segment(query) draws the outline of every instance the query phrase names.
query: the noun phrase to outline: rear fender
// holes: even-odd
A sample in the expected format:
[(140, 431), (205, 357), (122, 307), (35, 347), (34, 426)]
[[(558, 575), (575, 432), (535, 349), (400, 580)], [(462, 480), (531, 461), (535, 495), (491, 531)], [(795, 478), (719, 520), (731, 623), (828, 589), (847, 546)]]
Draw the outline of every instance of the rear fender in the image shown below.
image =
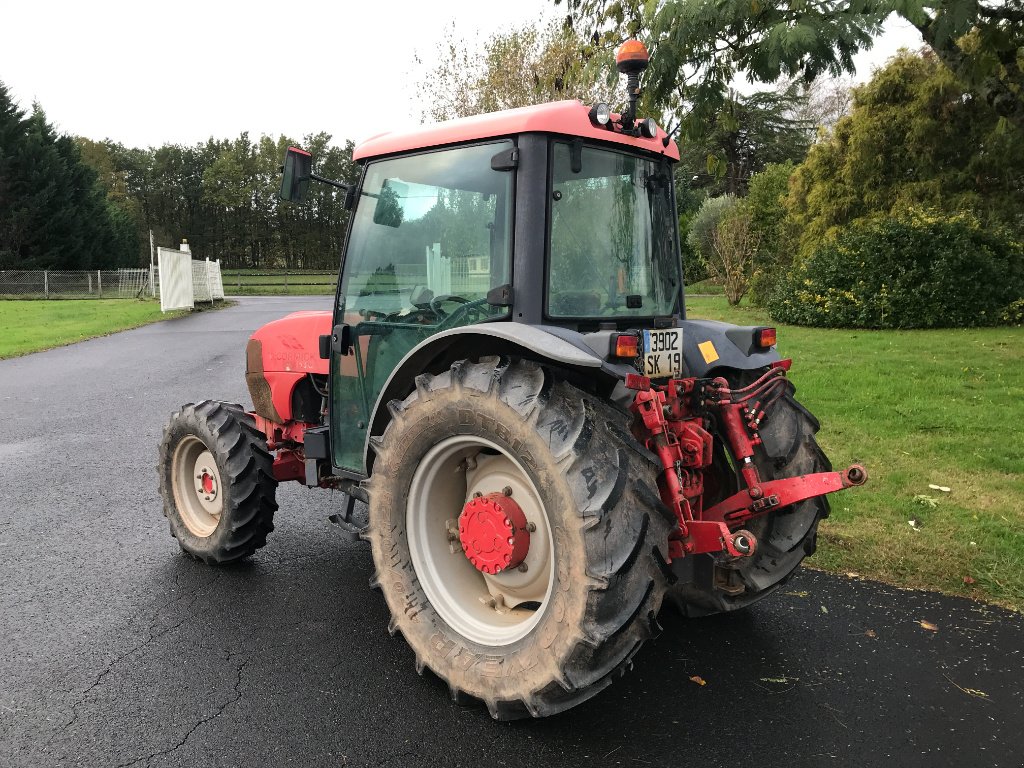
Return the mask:
[(688, 376), (702, 378), (715, 375), (716, 369), (725, 368), (740, 370), (753, 370), (763, 368), (781, 359), (775, 347), (765, 350), (754, 347), (752, 342), (755, 331), (762, 326), (738, 326), (722, 322), (706, 320), (683, 320), (679, 322), (683, 330), (683, 353)]
[(607, 368), (604, 361), (584, 344), (558, 337), (535, 326), (510, 322), (494, 322), (451, 329), (428, 338), (408, 352), (392, 372), (373, 408), (364, 455), (367, 475), (372, 468), (373, 456), (368, 450), (369, 435), (382, 435), (390, 416), (386, 403), (404, 397), (415, 388), (415, 377), (422, 373), (439, 373), (449, 368), (454, 361), (496, 355), (508, 355), (550, 364), (588, 378), (596, 378), (613, 387), (617, 379)]

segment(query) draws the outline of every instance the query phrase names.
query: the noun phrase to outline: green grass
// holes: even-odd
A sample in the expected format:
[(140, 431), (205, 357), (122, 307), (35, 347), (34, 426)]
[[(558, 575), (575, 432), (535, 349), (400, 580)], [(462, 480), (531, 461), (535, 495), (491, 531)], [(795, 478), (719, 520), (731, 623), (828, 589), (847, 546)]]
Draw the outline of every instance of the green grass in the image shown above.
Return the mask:
[[(1020, 436), (1024, 422), (1024, 327), (915, 331), (827, 330), (778, 325), (778, 350), (794, 360), (790, 376), (797, 387), (797, 396), (823, 424), (818, 439), (837, 469), (857, 461), (869, 468), (869, 484), (832, 496), (832, 516), (822, 523), (818, 552), (809, 563), (834, 571), (851, 572), (905, 587), (925, 588), (989, 600), (1019, 611), (1024, 607), (1024, 452)], [(771, 324), (764, 312), (748, 307), (729, 308), (721, 298), (696, 298), (687, 301), (688, 316), (746, 324)], [(949, 494), (928, 488), (932, 484), (951, 488)]]
[(161, 314), (159, 301), (123, 299), (91, 300), (28, 301), (21, 300), (0, 301), (0, 359), (12, 357), (68, 344), (184, 314), (180, 312)]
[(334, 295), (338, 275), (337, 271), (315, 271), (303, 272), (276, 270), (224, 270), (222, 276), (225, 293), (229, 295)]

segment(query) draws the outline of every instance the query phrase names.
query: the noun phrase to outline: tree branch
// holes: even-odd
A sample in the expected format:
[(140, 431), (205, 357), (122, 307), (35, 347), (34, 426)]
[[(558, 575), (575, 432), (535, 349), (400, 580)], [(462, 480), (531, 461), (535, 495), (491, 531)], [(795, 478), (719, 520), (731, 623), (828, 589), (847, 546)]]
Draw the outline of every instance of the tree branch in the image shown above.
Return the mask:
[[(974, 90), (1000, 115), (1024, 127), (1024, 98), (1012, 90), (1008, 83), (996, 76), (990, 75), (984, 78)], [(954, 40), (950, 39), (941, 45), (937, 44), (933, 21), (925, 24), (912, 23), (939, 58), (957, 77), (961, 82), (968, 84), (972, 82), (972, 69), (968, 56), (959, 48)]]

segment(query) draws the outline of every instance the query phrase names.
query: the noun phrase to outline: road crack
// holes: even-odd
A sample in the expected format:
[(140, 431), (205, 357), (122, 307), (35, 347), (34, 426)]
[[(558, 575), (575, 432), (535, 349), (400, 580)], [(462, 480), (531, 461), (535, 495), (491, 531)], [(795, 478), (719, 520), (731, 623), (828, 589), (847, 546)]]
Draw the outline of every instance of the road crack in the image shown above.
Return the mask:
[(241, 687), (242, 672), (251, 659), (247, 658), (236, 666), (236, 678), (233, 688), (233, 697), (221, 704), (213, 714), (198, 721), (187, 731), (178, 743), (167, 749), (157, 751), (149, 754), (144, 757), (137, 758), (128, 762), (119, 764), (116, 768), (129, 768), (144, 762), (147, 766), (154, 758), (170, 754), (186, 744), (196, 730), (220, 716), (228, 707), (240, 700), (242, 696)]

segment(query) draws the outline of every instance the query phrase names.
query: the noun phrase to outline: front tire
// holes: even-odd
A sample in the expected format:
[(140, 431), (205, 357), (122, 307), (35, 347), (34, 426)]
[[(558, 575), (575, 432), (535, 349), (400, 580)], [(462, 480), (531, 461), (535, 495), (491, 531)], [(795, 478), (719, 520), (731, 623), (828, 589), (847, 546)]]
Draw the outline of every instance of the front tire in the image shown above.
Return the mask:
[[(416, 390), (403, 401), (389, 404), (393, 418), (382, 438), (373, 440), (377, 454), (369, 482), (369, 539), (376, 569), (374, 584), (382, 590), (392, 615), (390, 631), (401, 632), (415, 653), (418, 672), (429, 669), (446, 682), (456, 702), (471, 696), (484, 701), (493, 717), (504, 720), (552, 715), (586, 700), (609, 684), (653, 631), (665, 584), (660, 558), (670, 527), (655, 493), (656, 468), (628, 433), (629, 416), (571, 386), (537, 364), (493, 358), (474, 363), (462, 361), (440, 376), (419, 375)], [(503, 490), (519, 503), (533, 529), (524, 568), (491, 575), (478, 571), (459, 545), (456, 520), (469, 498)]]
[(264, 436), (256, 428), (253, 418), (239, 405), (207, 400), (197, 404), (187, 404), (174, 414), (165, 428), (159, 451), (159, 472), (163, 511), (169, 522), (171, 534), (185, 552), (211, 565), (231, 563), (248, 556), (266, 544), (267, 535), (273, 530), (273, 516), (278, 507), (275, 498), (277, 483), (273, 474), (273, 458), (267, 450)]

